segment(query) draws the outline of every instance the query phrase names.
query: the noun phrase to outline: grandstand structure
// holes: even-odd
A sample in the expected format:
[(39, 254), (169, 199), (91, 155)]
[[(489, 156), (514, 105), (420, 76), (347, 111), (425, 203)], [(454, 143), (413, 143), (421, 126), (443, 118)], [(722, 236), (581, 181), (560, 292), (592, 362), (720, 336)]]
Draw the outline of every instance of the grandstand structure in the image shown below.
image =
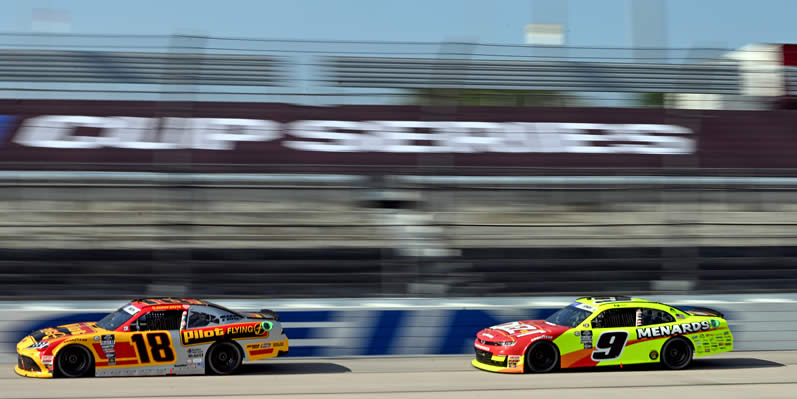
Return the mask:
[[(781, 99), (748, 89), (773, 73), (772, 60), (787, 59), (779, 70), (785, 90), (775, 92), (778, 97), (792, 95), (797, 75), (791, 63), (793, 46), (752, 46), (733, 51), (724, 49), (660, 49), (662, 57), (656, 57), (656, 49), (647, 49), (645, 59), (634, 55), (635, 48), (562, 47), (562, 52), (551, 52), (544, 46), (459, 43), (357, 42), (238, 39), (185, 36), (94, 36), (86, 35), (0, 34), (0, 98), (231, 101), (260, 102), (282, 102), (315, 105), (355, 104), (405, 104), (417, 89), (491, 90), (492, 95), (501, 95), (500, 91), (526, 91), (574, 93), (585, 99), (578, 104), (589, 106), (640, 105), (623, 99), (632, 94), (657, 93), (671, 95), (670, 105), (677, 108), (700, 108), (694, 102), (705, 101), (708, 107), (727, 109), (760, 109), (770, 107)], [(751, 60), (769, 60), (766, 68), (751, 67)], [(688, 101), (675, 95), (689, 94)]]

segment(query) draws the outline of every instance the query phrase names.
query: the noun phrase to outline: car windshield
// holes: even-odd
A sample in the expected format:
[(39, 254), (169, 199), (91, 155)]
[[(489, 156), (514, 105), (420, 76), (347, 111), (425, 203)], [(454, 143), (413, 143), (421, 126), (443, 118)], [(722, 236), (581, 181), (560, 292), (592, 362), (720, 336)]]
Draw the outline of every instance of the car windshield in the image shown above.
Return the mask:
[(127, 305), (121, 308), (116, 311), (109, 314), (95, 324), (100, 328), (111, 331), (116, 329), (127, 321), (135, 314), (125, 309), (130, 307)]
[(593, 312), (576, 307), (575, 304), (561, 309), (546, 319), (544, 320), (550, 323), (571, 327), (576, 327), (592, 314)]

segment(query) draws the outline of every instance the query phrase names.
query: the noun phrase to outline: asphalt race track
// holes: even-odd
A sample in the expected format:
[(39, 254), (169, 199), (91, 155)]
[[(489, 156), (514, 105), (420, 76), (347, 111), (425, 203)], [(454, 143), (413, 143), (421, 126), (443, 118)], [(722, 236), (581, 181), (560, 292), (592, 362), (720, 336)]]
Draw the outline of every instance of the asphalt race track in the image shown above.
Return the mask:
[(690, 369), (682, 371), (669, 371), (650, 366), (566, 371), (543, 375), (506, 375), (483, 372), (471, 367), (470, 356), (423, 357), (393, 357), (334, 359), (282, 359), (245, 365), (240, 375), (233, 376), (151, 377), (68, 379), (43, 380), (19, 377), (13, 372), (12, 365), (4, 364), (0, 376), (0, 398), (218, 398), (242, 399), (268, 396), (281, 398), (525, 398), (544, 397), (569, 398), (632, 398), (636, 399), (681, 398), (797, 398), (797, 351), (780, 352), (736, 352), (696, 361)]

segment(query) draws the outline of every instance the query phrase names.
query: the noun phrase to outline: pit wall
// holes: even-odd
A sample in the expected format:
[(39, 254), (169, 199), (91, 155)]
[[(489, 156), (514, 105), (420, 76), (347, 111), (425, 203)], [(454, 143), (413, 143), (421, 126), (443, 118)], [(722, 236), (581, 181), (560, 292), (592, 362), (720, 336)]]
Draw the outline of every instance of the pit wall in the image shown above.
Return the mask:
[[(279, 312), (283, 326), (290, 339), (290, 357), (320, 357), (414, 355), (448, 355), (472, 353), (474, 335), (480, 329), (509, 321), (545, 318), (559, 308), (573, 301), (572, 297), (533, 298), (397, 299), (364, 299), (292, 300), (219, 300), (214, 302), (234, 309), (255, 311), (266, 307)], [(662, 296), (646, 298), (677, 306), (686, 307), (708, 307), (724, 312), (735, 337), (735, 351), (764, 350), (797, 350), (797, 294), (774, 294), (765, 296), (744, 295), (690, 296)], [(76, 322), (96, 320), (125, 303), (121, 301), (43, 302), (0, 302), (0, 362), (9, 363), (15, 360), (15, 343), (29, 332), (40, 328)]]

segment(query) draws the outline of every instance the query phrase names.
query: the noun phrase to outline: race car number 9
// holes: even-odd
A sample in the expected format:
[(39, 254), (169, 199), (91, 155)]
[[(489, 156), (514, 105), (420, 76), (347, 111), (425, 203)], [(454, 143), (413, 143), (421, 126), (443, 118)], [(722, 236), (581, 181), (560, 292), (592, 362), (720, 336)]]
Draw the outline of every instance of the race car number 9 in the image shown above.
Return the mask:
[(592, 353), (591, 358), (596, 361), (602, 361), (613, 360), (619, 358), (623, 351), (629, 335), (628, 331), (609, 331), (601, 333), (595, 344), (595, 349)]

